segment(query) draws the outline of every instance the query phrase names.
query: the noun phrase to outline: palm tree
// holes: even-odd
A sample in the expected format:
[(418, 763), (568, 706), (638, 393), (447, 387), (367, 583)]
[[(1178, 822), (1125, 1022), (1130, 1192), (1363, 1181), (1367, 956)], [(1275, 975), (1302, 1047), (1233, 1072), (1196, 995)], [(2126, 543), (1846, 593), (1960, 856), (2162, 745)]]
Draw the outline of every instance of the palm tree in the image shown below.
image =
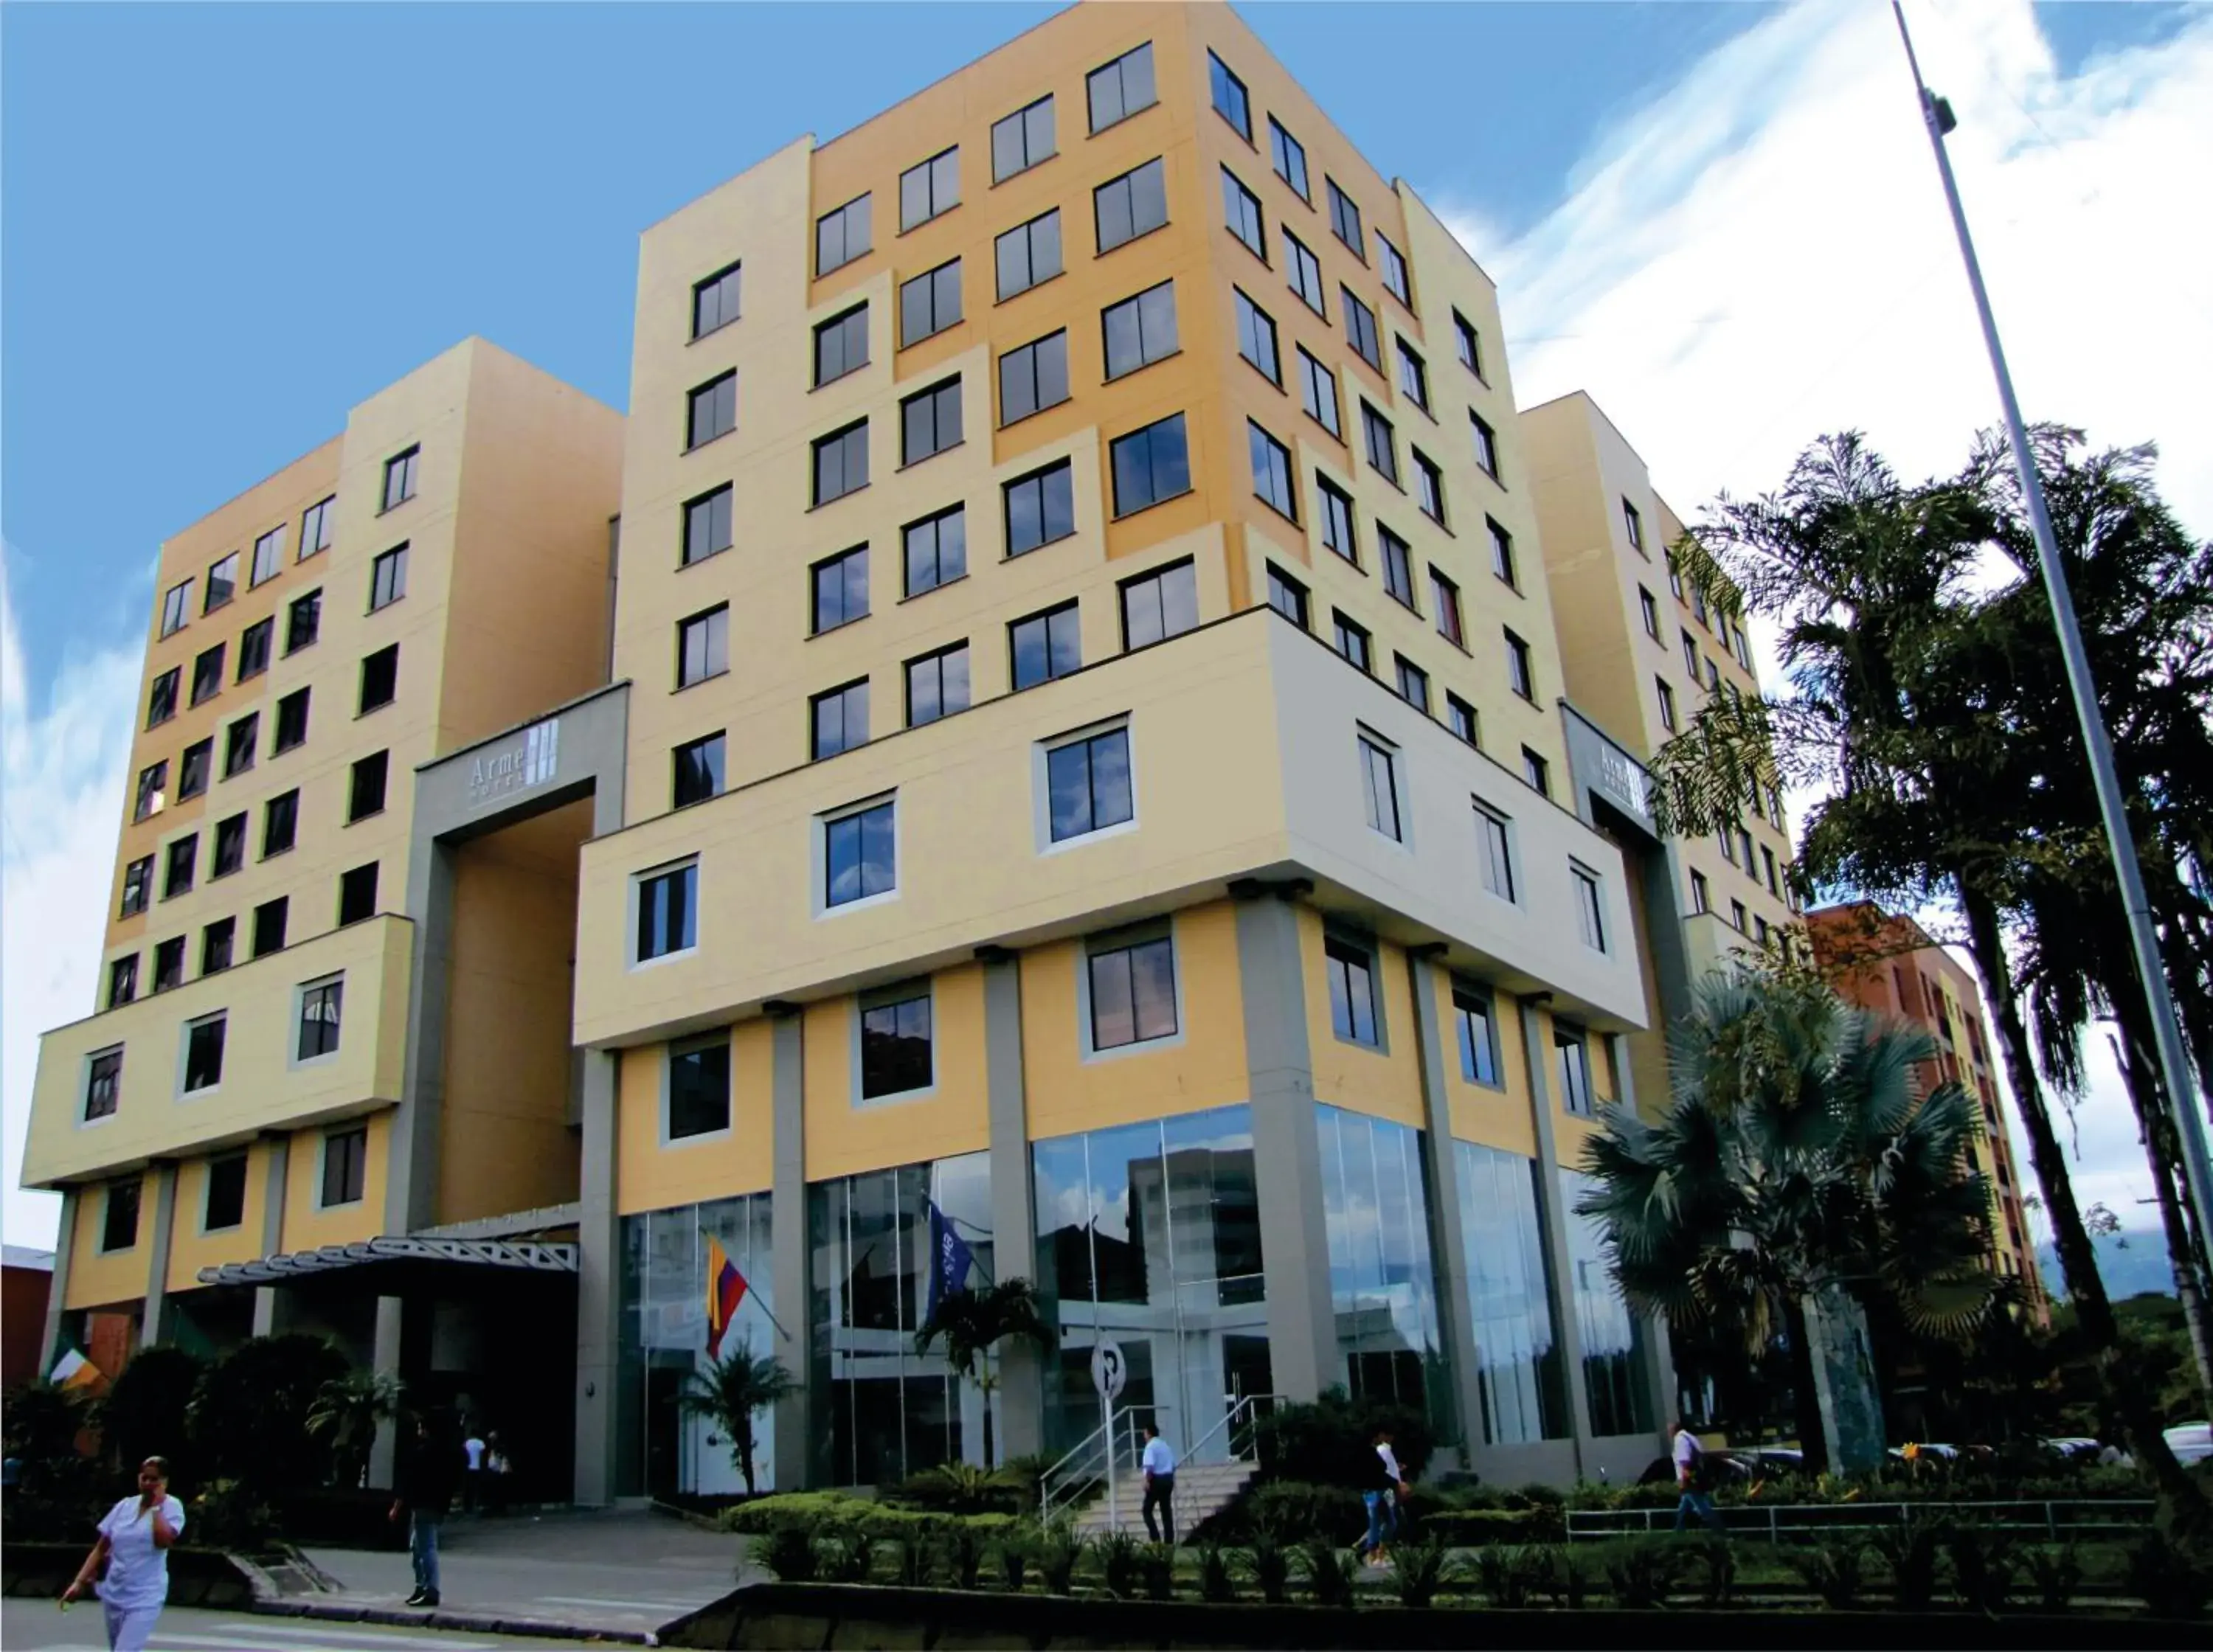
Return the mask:
[[(952, 1291), (941, 1295), (914, 1336), (917, 1353), (925, 1353), (942, 1338), (949, 1364), (964, 1378), (975, 1377), (985, 1393), (985, 1460), (987, 1466), (995, 1460), (991, 1423), (991, 1396), (999, 1385), (990, 1362), (991, 1350), (1007, 1337), (1017, 1337), (1042, 1350), (1049, 1345), (1049, 1336), (1039, 1308), (1035, 1289), (1030, 1279), (1018, 1277), (981, 1287)], [(975, 1367), (979, 1356), (985, 1361), (983, 1375), (976, 1378)]]
[[(1603, 1221), (1623, 1290), (1636, 1306), (1685, 1324), (1738, 1333), (1746, 1355), (1758, 1358), (1784, 1332), (1801, 1363), (1801, 1440), (1827, 1442), (1832, 1466), (1860, 1466), (1881, 1447), (1870, 1387), (1836, 1394), (1835, 1414), (1854, 1406), (1866, 1421), (1854, 1439), (1840, 1416), (1820, 1417), (1808, 1369), (1818, 1350), (1875, 1305), (1889, 1305), (1917, 1334), (1958, 1338), (1976, 1327), (1993, 1303), (1997, 1279), (1982, 1264), (1990, 1244), (1988, 1192), (1968, 1153), (1978, 1126), (1974, 1106), (1956, 1082), (1917, 1095), (1912, 1069), (1937, 1052), (1934, 1039), (1849, 1008), (1817, 978), (1781, 966), (1708, 976), (1674, 1035), (1673, 1105), (1656, 1124), (1613, 1109), (1586, 1150), (1584, 1167), (1597, 1181), (1576, 1208)], [(1831, 1358), (1823, 1375), (1833, 1384), (1844, 1375)]]
[(357, 1368), (321, 1383), (304, 1420), (309, 1436), (328, 1441), (338, 1484), (357, 1488), (364, 1478), (371, 1450), (380, 1424), (398, 1417), (405, 1402), (405, 1385), (395, 1374)]
[(706, 1418), (729, 1441), (734, 1461), (741, 1472), (748, 1497), (755, 1492), (753, 1417), (796, 1391), (797, 1381), (772, 1356), (753, 1356), (749, 1339), (741, 1338), (729, 1353), (710, 1363), (707, 1371), (690, 1373), (677, 1401), (685, 1413)]

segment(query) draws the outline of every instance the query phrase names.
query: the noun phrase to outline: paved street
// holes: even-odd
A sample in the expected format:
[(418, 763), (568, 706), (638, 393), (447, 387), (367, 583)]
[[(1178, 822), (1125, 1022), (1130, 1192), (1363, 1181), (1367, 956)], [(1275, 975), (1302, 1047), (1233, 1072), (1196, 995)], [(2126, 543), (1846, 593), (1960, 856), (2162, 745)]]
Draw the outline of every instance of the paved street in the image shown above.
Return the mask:
[[(645, 1512), (561, 1512), (491, 1519), (460, 1519), (448, 1522), (442, 1543), (442, 1609), (449, 1612), (570, 1623), (621, 1631), (648, 1631), (735, 1588), (741, 1540)], [(413, 1587), (405, 1552), (315, 1548), (308, 1556), (343, 1592), (324, 1599), (351, 1604), (397, 1606)]]
[[(479, 1634), (443, 1632), (243, 1614), (240, 1612), (174, 1608), (164, 1612), (149, 1652), (481, 1652), (545, 1646), (576, 1652), (577, 1642), (549, 1643)], [(82, 1602), (63, 1614), (52, 1600), (10, 1598), (0, 1602), (0, 1643), (13, 1652), (105, 1652), (107, 1644), (98, 1602)]]

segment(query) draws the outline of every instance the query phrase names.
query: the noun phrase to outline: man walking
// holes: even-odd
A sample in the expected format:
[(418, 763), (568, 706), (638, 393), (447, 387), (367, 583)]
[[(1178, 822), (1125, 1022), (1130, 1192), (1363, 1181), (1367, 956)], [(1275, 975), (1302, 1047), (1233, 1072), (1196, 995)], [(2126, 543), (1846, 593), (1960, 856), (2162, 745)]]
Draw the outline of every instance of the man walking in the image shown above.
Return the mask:
[(466, 1464), (463, 1488), (463, 1509), (466, 1513), (477, 1513), (485, 1507), (483, 1486), (488, 1447), (480, 1431), (472, 1429), (463, 1442)]
[(436, 1608), (441, 1602), (438, 1544), (441, 1527), (451, 1506), (466, 1458), (457, 1444), (432, 1429), (428, 1420), (419, 1417), (414, 1422), (412, 1437), (400, 1455), (390, 1518), (397, 1522), (405, 1509), (408, 1517), (411, 1559), (416, 1587), (405, 1606)]
[(1672, 1457), (1680, 1492), (1673, 1529), (1678, 1533), (1684, 1531), (1686, 1514), (1695, 1514), (1707, 1529), (1725, 1536), (1726, 1529), (1713, 1505), (1708, 1484), (1709, 1476), (1703, 1444), (1680, 1416), (1673, 1432)]
[[(1143, 1514), (1150, 1540), (1174, 1542), (1176, 1535), (1172, 1503), (1174, 1484), (1175, 1459), (1172, 1451), (1152, 1422), (1144, 1426), (1145, 1442), (1141, 1460), (1144, 1481)], [(1166, 1528), (1165, 1539), (1161, 1527), (1155, 1524), (1155, 1511), (1156, 1505)]]

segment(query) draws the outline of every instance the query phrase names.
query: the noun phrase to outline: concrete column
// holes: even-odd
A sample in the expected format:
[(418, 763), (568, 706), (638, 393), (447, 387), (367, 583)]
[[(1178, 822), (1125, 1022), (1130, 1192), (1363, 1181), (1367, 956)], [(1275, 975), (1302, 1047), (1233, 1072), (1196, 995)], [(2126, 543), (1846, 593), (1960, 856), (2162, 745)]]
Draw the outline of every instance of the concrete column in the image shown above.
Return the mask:
[(582, 1051), (582, 1110), (578, 1234), (577, 1340), (574, 1499), (580, 1507), (603, 1507), (613, 1503), (618, 1419), (615, 1403), (618, 1384), (621, 1249), (616, 1195), (619, 1143), (617, 1125), (617, 1055), (611, 1051)]
[(453, 944), (455, 850), (418, 828), (411, 843), (405, 907), (414, 924), (412, 977), (408, 1000), (406, 1052), (399, 1101), (389, 1139), (385, 1232), (402, 1235), (436, 1223), (444, 1091), (444, 1062)]
[[(272, 1133), (263, 1139), (266, 1151), (263, 1233), (260, 1254), (264, 1259), (281, 1253), (289, 1186), (290, 1136)], [(278, 1287), (265, 1285), (255, 1289), (253, 1334), (257, 1338), (279, 1334), (285, 1327), (284, 1301)]]
[(1539, 1159), (1537, 1200), (1547, 1257), (1547, 1280), (1570, 1409), (1576, 1478), (1582, 1478), (1591, 1447), (1589, 1410), (1578, 1322), (1576, 1314), (1566, 1212), (1562, 1196), (1556, 1135), (1549, 1082), (1552, 1043), (1535, 1004), (1525, 997), (1518, 1006)]
[(808, 1231), (804, 1125), (804, 1017), (794, 1009), (777, 1016), (772, 1030), (772, 1131), (771, 1271), (775, 1308), (786, 1332), (774, 1344), (777, 1358), (797, 1381), (794, 1389), (776, 1408), (773, 1457), (776, 1489), (782, 1490), (802, 1489), (810, 1483), (813, 1454), (811, 1254)]
[(176, 1202), (177, 1166), (174, 1161), (162, 1161), (155, 1165), (155, 1194), (149, 1247), (148, 1273), (139, 1344), (143, 1348), (156, 1345), (161, 1340), (166, 1314), (167, 1283)]
[(1266, 1303), (1272, 1381), (1277, 1392), (1295, 1400), (1309, 1401), (1341, 1380), (1330, 1279), (1310, 1048), (1295, 905), (1289, 891), (1265, 890), (1241, 893), (1236, 916), (1256, 1181), (1267, 1288)]
[[(396, 1376), (400, 1374), (404, 1301), (399, 1296), (381, 1295), (377, 1298), (371, 1369), (377, 1373)], [(380, 1422), (370, 1454), (367, 1484), (373, 1488), (387, 1489), (393, 1485), (397, 1445), (397, 1424), (393, 1419)]]
[(35, 1375), (41, 1381), (48, 1379), (59, 1356), (81, 1198), (80, 1191), (73, 1186), (63, 1188), (54, 1262), (42, 1332), (41, 1351)]
[(1408, 954), (1417, 1052), (1423, 1085), (1428, 1145), (1425, 1191), (1443, 1351), (1454, 1376), (1453, 1393), (1464, 1447), (1471, 1452), (1480, 1444), (1482, 1409), (1477, 1348), (1472, 1322), (1471, 1299), (1447, 1076), (1450, 1047), (1442, 1031), (1437, 1008), (1438, 971), (1432, 958), (1442, 947), (1413, 948)]
[[(987, 1092), (990, 1124), (990, 1175), (997, 1280), (1035, 1277), (1033, 1186), (1027, 1136), (1019, 958), (1001, 948), (985, 948), (978, 954), (984, 966)], [(994, 1356), (997, 1369), (996, 1449), (1000, 1461), (1043, 1450), (1043, 1369), (1038, 1349), (1023, 1340), (1009, 1338)]]

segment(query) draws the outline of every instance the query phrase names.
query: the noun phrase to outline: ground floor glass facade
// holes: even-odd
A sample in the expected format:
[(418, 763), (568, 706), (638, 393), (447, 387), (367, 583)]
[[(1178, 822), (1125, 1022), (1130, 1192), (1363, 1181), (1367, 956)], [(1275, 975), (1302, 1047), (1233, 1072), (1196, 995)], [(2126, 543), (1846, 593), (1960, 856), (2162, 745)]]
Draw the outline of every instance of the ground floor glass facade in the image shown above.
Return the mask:
[(1520, 1155), (1460, 1139), (1454, 1142), (1472, 1333), (1477, 1357), (1484, 1442), (1490, 1446), (1522, 1444), (1572, 1434), (1563, 1363), (1552, 1313), (1539, 1202), (1536, 1162)]
[(1326, 1239), (1337, 1340), (1348, 1389), (1354, 1396), (1387, 1399), (1425, 1410), (1441, 1442), (1458, 1439), (1440, 1331), (1424, 1159), (1426, 1149), (1423, 1133), (1403, 1125), (1323, 1104), (1316, 1111)]
[(1151, 1417), (1182, 1456), (1200, 1462), (1225, 1456), (1223, 1420), (1240, 1396), (1272, 1392), (1265, 1315), (1265, 1291), (1249, 1109), (1240, 1106), (1035, 1142), (1033, 1146), (1038, 1289), (1057, 1344), (1046, 1358), (1044, 1405), (1046, 1449), (1056, 1454), (1073, 1448), (1104, 1421), (1090, 1373), (1094, 1348), (1105, 1340), (1121, 1348), (1129, 1375), (1118, 1405)]
[(1592, 1178), (1564, 1167), (1558, 1173), (1567, 1229), (1567, 1256), (1588, 1399), (1589, 1429), (1595, 1437), (1650, 1432), (1655, 1428), (1647, 1371), (1647, 1335), (1642, 1317), (1631, 1312), (1614, 1279), (1600, 1218), (1576, 1215), (1576, 1204), (1592, 1189)]

